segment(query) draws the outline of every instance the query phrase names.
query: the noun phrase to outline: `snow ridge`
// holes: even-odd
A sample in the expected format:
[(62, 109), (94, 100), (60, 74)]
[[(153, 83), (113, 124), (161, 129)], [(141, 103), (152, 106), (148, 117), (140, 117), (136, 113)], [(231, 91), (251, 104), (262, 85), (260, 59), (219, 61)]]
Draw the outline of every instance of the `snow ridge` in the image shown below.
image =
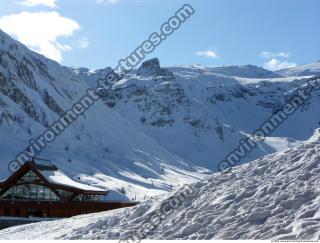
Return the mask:
[[(154, 229), (150, 230), (146, 238), (151, 239), (269, 239), (288, 240), (307, 239), (320, 240), (320, 192), (319, 188), (320, 178), (320, 146), (319, 133), (314, 135), (313, 142), (278, 154), (273, 154), (244, 165), (235, 168), (227, 174), (216, 173), (208, 179), (191, 185), (194, 190), (193, 196), (185, 201), (183, 205), (168, 213), (162, 223)], [(151, 215), (159, 209), (168, 198), (181, 193), (180, 190), (164, 198), (159, 198), (145, 202), (132, 208), (123, 209), (91, 215), (85, 215), (69, 219), (17, 227), (1, 231), (0, 239), (18, 239), (22, 237), (30, 239), (74, 239), (129, 239), (139, 231), (148, 221)]]
[(277, 71), (276, 73), (277, 73), (284, 76), (302, 76), (319, 75), (320, 73), (320, 59), (319, 61), (311, 64), (308, 64), (292, 68), (285, 69)]

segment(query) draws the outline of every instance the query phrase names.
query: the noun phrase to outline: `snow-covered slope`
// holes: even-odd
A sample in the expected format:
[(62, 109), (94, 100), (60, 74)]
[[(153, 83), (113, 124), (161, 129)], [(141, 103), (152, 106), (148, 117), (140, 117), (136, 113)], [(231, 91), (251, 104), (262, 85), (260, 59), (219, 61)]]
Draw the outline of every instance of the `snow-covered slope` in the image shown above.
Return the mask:
[(186, 66), (181, 65), (183, 66), (177, 66), (173, 69), (177, 72), (182, 71), (182, 72), (188, 69), (195, 71), (197, 70), (200, 72), (209, 72), (215, 74), (220, 74), (226, 76), (234, 77), (251, 78), (259, 79), (264, 78), (279, 78), (283, 77), (283, 76), (275, 72), (253, 65), (237, 65), (210, 67), (206, 67), (199, 65), (184, 65)]
[[(202, 176), (199, 169), (168, 151), (120, 115), (115, 110), (109, 109), (103, 102), (99, 101), (92, 107), (41, 153), (40, 156), (49, 159), (72, 178), (88, 184), (114, 191), (111, 195), (113, 199), (124, 198), (142, 200), (145, 194), (150, 196), (170, 191), (172, 186), (192, 181)], [(8, 163), (29, 145), (29, 140), (37, 137), (55, 121), (87, 92), (88, 85), (67, 68), (59, 65), (59, 64), (29, 50), (24, 46), (11, 38), (0, 30), (0, 152), (1, 156), (0, 167), (0, 181), (9, 176)]]
[(241, 65), (237, 66), (229, 66), (215, 67), (210, 70), (214, 73), (225, 75), (228, 76), (234, 76), (246, 78), (278, 78), (282, 77), (281, 75), (271, 71), (264, 69), (264, 68), (252, 65)]
[(320, 73), (320, 59), (318, 62), (310, 64), (300, 66), (286, 69), (280, 70), (275, 73), (277, 73), (284, 76), (304, 76), (315, 75), (319, 75)]
[(86, 68), (76, 68), (72, 67), (69, 69), (77, 75), (77, 76), (83, 80), (85, 80), (89, 86), (89, 87), (94, 88), (97, 86), (98, 82), (98, 80), (103, 79), (105, 78), (107, 74), (108, 74), (113, 70), (109, 67), (102, 69), (90, 70)]
[[(292, 95), (292, 91), (305, 83), (307, 77), (280, 77), (276, 74), (254, 66), (234, 66), (215, 68), (196, 66), (189, 66), (161, 68), (158, 60), (153, 59), (144, 63), (137, 72), (133, 72), (125, 76), (114, 86), (112, 91), (101, 93), (102, 98), (109, 107), (118, 112), (124, 117), (134, 123), (147, 134), (172, 153), (177, 154), (184, 159), (213, 170), (217, 170), (217, 164), (238, 144), (239, 140), (254, 132), (263, 122), (283, 105), (288, 96)], [(307, 104), (278, 128), (275, 132), (243, 161), (251, 161), (264, 155), (278, 151), (282, 151), (301, 144), (310, 137), (319, 125), (320, 110), (319, 106), (320, 92), (316, 92)], [(88, 83), (91, 83), (91, 75), (87, 72)], [(247, 78), (255, 75), (257, 78)]]
[[(308, 144), (277, 154), (273, 154), (250, 163), (235, 168), (227, 174), (217, 173), (208, 179), (191, 185), (190, 193), (184, 194), (181, 190), (173, 193), (165, 198), (159, 198), (145, 202), (132, 208), (116, 210), (103, 213), (88, 215), (52, 222), (47, 222), (18, 227), (0, 231), (0, 239), (130, 239), (134, 239), (138, 232), (147, 232), (143, 237), (150, 239), (276, 239), (304, 240), (309, 239), (320, 240), (320, 146), (319, 133), (316, 133)], [(173, 206), (173, 198), (181, 198), (182, 195), (187, 195), (179, 206)], [(171, 211), (161, 210), (166, 213), (158, 215), (159, 210), (167, 207), (172, 204)]]

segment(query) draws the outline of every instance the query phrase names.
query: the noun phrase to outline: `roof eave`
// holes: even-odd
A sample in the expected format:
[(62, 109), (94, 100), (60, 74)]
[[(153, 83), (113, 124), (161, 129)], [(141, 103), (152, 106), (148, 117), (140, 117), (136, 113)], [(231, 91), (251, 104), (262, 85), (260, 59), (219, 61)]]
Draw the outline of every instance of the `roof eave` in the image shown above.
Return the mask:
[(103, 195), (107, 195), (109, 191), (101, 191), (85, 190), (78, 188), (66, 186), (49, 182), (41, 173), (32, 161), (29, 161), (24, 164), (14, 173), (10, 176), (4, 181), (0, 182), (0, 187), (1, 189), (5, 189), (13, 185), (16, 180), (20, 178), (23, 174), (29, 170), (31, 170), (42, 180), (45, 185), (51, 188), (55, 189), (59, 189), (73, 192), (79, 194), (86, 194)]

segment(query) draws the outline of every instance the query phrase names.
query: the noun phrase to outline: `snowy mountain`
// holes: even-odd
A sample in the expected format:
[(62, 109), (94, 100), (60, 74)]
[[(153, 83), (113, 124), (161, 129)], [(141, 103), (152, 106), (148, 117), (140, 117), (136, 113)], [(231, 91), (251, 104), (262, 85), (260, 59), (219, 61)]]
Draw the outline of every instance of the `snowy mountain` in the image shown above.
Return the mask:
[[(171, 152), (193, 163), (217, 171), (217, 165), (233, 148), (237, 147), (239, 141), (255, 131), (264, 121), (285, 104), (286, 100), (292, 95), (294, 90), (303, 85), (308, 77), (281, 77), (277, 74), (254, 66), (234, 66), (213, 68), (200, 66), (187, 66), (162, 68), (158, 59), (152, 59), (143, 63), (139, 69), (126, 75), (113, 86), (113, 90), (102, 93), (101, 97), (108, 106), (119, 113), (126, 119), (131, 121), (145, 133)], [(318, 90), (309, 102), (285, 122), (252, 153), (242, 162), (248, 162), (270, 153), (283, 151), (301, 144), (310, 137), (319, 126), (320, 118), (319, 102), (320, 94)], [(87, 83), (92, 83), (92, 72), (96, 78), (98, 71), (84, 73), (81, 78), (86, 77)]]
[(148, 239), (244, 239), (311, 240), (320, 240), (320, 192), (319, 188), (320, 176), (320, 133), (316, 132), (308, 144), (284, 152), (267, 156), (250, 163), (235, 168), (229, 173), (216, 173), (208, 179), (191, 185), (187, 190), (191, 193), (186, 193), (181, 189), (167, 196), (148, 201), (131, 208), (116, 210), (102, 213), (87, 215), (51, 222), (46, 222), (11, 228), (0, 232), (0, 239), (105, 239), (139, 239), (139, 234)]
[(238, 66), (229, 66), (215, 67), (210, 70), (214, 73), (225, 75), (228, 76), (234, 76), (246, 78), (281, 78), (282, 76), (274, 72), (265, 69), (261, 67), (259, 67), (252, 65), (242, 65)]
[[(143, 63), (139, 69), (125, 75), (113, 86), (112, 90), (103, 90), (100, 95), (103, 101), (98, 102), (76, 122), (67, 129), (59, 138), (40, 154), (40, 157), (48, 158), (70, 177), (81, 182), (113, 191), (111, 199), (124, 198), (142, 200), (146, 195), (152, 196), (171, 191), (173, 187), (198, 180), (210, 170), (217, 170), (217, 164), (237, 145), (240, 139), (248, 136), (273, 113), (279, 109), (294, 90), (304, 84), (308, 77), (280, 77), (276, 74), (251, 65), (214, 68), (198, 66), (161, 67), (158, 59), (152, 59)], [(57, 63), (31, 51), (4, 33), (0, 32), (0, 140), (2, 160), (0, 164), (0, 181), (11, 175), (6, 165), (29, 145), (29, 140), (38, 136), (84, 95), (89, 86), (95, 87), (97, 80), (103, 78), (112, 69), (89, 70), (63, 67)], [(282, 125), (242, 162), (248, 162), (270, 153), (279, 152), (303, 144), (319, 126), (319, 92), (313, 94), (312, 99)]]
[(108, 74), (113, 70), (109, 67), (108, 67), (104, 69), (89, 70), (88, 68), (78, 68), (70, 67), (72, 68), (68, 68), (73, 72), (81, 79), (86, 81), (89, 86), (89, 87), (94, 88), (97, 86), (97, 81), (105, 78), (107, 74)]
[(319, 75), (320, 73), (320, 59), (318, 62), (310, 64), (300, 66), (286, 69), (280, 70), (276, 72), (279, 74), (285, 76), (306, 76)]
[[(99, 100), (83, 115), (60, 135), (54, 143), (50, 144), (39, 156), (50, 160), (69, 176), (75, 180), (83, 183), (110, 190), (110, 200), (135, 198), (140, 201), (146, 195), (151, 196), (171, 191), (172, 187), (199, 179), (206, 170), (196, 167), (187, 161), (168, 151), (130, 122), (119, 115), (117, 111), (109, 108)], [(0, 30), (0, 152), (1, 156), (0, 169), (0, 180), (7, 178), (11, 173), (8, 169), (8, 163), (29, 146), (29, 140), (37, 137), (55, 121), (87, 92), (88, 85), (68, 68), (31, 51)]]

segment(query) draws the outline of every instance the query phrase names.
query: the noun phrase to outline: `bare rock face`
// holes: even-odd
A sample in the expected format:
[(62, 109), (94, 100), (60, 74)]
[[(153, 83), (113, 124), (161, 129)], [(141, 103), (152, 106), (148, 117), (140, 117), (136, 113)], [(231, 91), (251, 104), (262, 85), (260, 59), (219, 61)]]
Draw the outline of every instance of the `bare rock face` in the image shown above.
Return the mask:
[(64, 112), (62, 108), (58, 105), (52, 96), (51, 97), (47, 90), (45, 90), (43, 94), (42, 99), (49, 108), (50, 109), (61, 116)]
[(158, 58), (153, 58), (142, 63), (141, 67), (138, 69), (137, 74), (139, 76), (166, 76), (173, 77), (173, 73), (166, 69), (160, 67), (160, 63)]

